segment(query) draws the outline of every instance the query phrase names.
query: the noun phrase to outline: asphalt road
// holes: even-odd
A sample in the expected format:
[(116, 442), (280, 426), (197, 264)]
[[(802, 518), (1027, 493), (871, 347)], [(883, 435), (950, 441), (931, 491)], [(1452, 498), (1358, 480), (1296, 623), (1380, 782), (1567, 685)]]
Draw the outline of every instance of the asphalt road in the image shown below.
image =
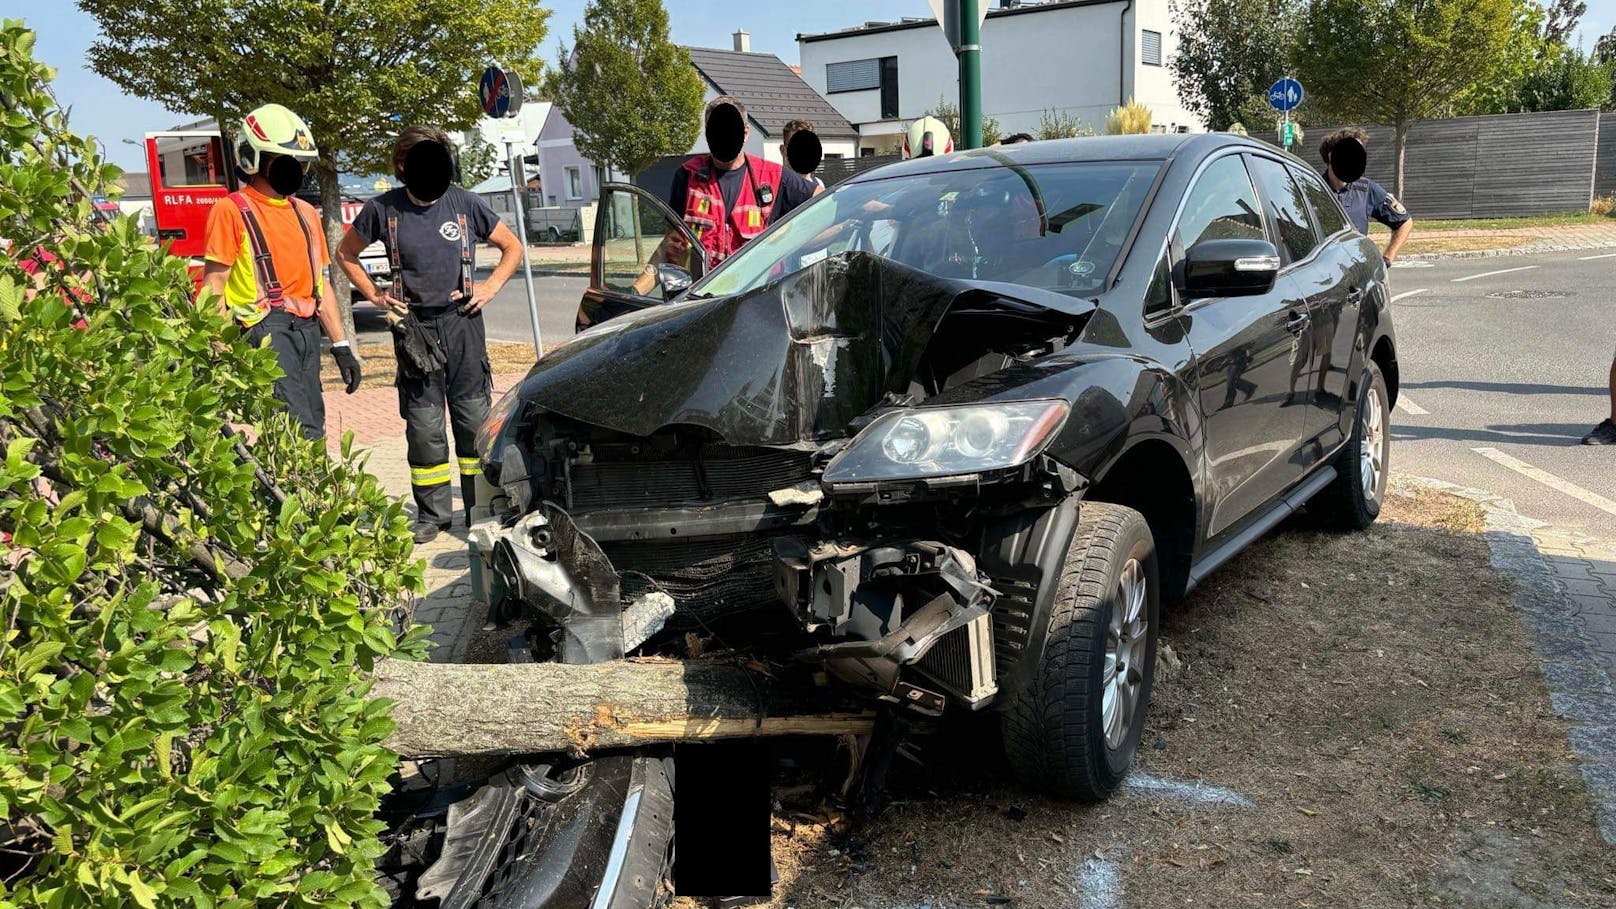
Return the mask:
[[(534, 274), (535, 297), (538, 304), (542, 337), (546, 346), (561, 342), (574, 334), (574, 320), (587, 280), (581, 275), (547, 276)], [(532, 344), (532, 330), (522, 272), (518, 273), (484, 310), (489, 340)], [(362, 302), (354, 308), (355, 325), (361, 343), (392, 343), (380, 310)], [(486, 277), (486, 270), (479, 270), (478, 279)]]
[(1513, 499), (1522, 514), (1566, 528), (1609, 538), (1616, 535), (1616, 448), (1579, 445), (1580, 438), (1608, 413), (1606, 379), (1616, 341), (1616, 251), (1592, 250), (1527, 256), (1439, 260), (1427, 265), (1400, 266), (1391, 270), (1392, 311), (1398, 337), (1402, 397), (1394, 415), (1392, 469), (1488, 490)]

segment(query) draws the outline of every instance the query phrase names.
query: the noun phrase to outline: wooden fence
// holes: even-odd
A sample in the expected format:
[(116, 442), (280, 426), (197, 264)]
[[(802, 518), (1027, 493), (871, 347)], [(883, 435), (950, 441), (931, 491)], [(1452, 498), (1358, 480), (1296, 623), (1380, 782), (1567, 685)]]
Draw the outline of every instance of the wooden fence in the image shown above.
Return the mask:
[[(1402, 200), (1415, 218), (1483, 218), (1586, 211), (1595, 195), (1616, 194), (1616, 114), (1603, 116), (1595, 109), (1536, 113), (1495, 115), (1419, 121), (1410, 128), (1405, 155), (1405, 190)], [(1369, 126), (1369, 177), (1393, 190), (1394, 132), (1390, 126)], [(1306, 144), (1296, 153), (1313, 166), (1322, 167), (1316, 147), (1336, 126), (1309, 126), (1306, 130)]]

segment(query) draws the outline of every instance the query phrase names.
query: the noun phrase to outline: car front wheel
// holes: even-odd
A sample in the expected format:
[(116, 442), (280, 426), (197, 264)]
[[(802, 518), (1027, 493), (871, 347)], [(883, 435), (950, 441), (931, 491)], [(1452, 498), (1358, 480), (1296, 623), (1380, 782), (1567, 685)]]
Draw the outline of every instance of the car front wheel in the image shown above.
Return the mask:
[(1345, 530), (1363, 530), (1372, 524), (1380, 513), (1387, 481), (1390, 447), (1390, 400), (1384, 378), (1376, 365), (1372, 361), (1366, 365), (1360, 387), (1353, 432), (1334, 462), (1338, 477), (1310, 503), (1308, 511), (1324, 525)]
[(1052, 607), (1042, 656), (1003, 715), (1004, 747), (1013, 769), (1024, 782), (1057, 797), (1094, 801), (1104, 799), (1120, 784), (1137, 749), (1151, 693), (1159, 617), (1159, 585), (1156, 553), (1150, 529), (1138, 511), (1109, 503), (1083, 502)]

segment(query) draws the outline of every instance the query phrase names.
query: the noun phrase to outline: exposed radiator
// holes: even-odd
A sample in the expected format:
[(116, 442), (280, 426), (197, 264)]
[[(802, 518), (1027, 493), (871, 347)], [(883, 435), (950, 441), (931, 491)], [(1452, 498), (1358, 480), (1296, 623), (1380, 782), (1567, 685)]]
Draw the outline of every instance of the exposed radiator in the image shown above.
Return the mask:
[(681, 459), (600, 461), (572, 464), (569, 469), (568, 509), (581, 512), (601, 508), (666, 507), (706, 502), (764, 497), (772, 491), (796, 484), (812, 476), (812, 453), (798, 451), (711, 446), (696, 456)]
[(965, 626), (947, 634), (932, 647), (916, 666), (920, 672), (972, 708), (982, 705), (997, 692), (992, 620), (989, 615), (982, 615)]

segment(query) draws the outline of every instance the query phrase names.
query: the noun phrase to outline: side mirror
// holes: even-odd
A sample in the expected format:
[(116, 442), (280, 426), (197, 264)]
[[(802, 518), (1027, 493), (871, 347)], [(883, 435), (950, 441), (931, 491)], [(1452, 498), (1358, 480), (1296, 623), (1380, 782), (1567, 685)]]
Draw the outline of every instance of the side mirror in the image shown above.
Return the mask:
[(678, 266), (664, 263), (656, 265), (657, 279), (665, 300), (670, 300), (690, 287), (694, 281), (690, 272)]
[(1199, 298), (1256, 295), (1272, 290), (1282, 261), (1274, 245), (1264, 240), (1233, 239), (1215, 239), (1201, 241), (1187, 251), (1183, 269), (1183, 290), (1186, 297), (1192, 299)]

